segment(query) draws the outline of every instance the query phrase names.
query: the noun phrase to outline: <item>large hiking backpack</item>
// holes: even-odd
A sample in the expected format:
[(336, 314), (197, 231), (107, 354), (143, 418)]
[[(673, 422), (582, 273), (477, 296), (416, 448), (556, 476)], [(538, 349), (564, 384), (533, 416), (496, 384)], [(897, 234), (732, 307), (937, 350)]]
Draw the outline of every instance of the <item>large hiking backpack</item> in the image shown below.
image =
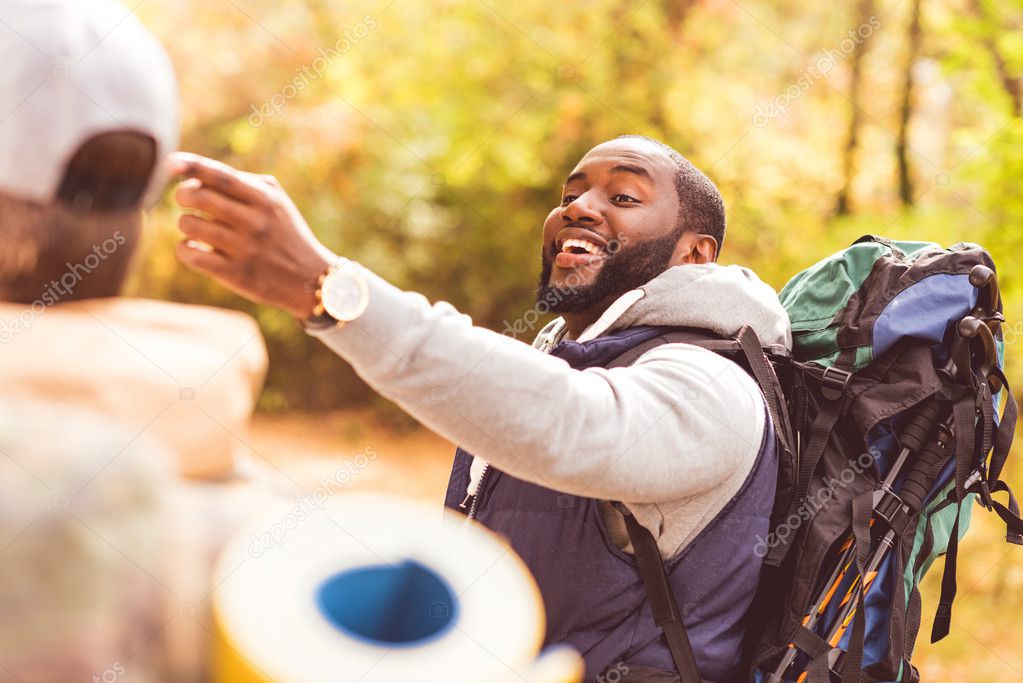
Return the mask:
[[(758, 683), (856, 681), (915, 682), (920, 677), (910, 662), (923, 608), (917, 585), (939, 555), (946, 554), (941, 594), (932, 632), (932, 643), (948, 633), (954, 596), (958, 541), (968, 528), (974, 499), (1006, 521), (1008, 541), (1023, 545), (1023, 525), (1015, 499), (1000, 477), (1011, 444), (1017, 409), (1002, 370), (1001, 304), (991, 257), (977, 245), (961, 244), (945, 249), (933, 243), (892, 241), (868, 236), (792, 278), (779, 295), (791, 318), (794, 344), (791, 356), (775, 349), (762, 350), (748, 328), (731, 340), (692, 340), (745, 366), (764, 391), (782, 453), (772, 533), (755, 543), (765, 562), (759, 593), (749, 616), (749, 680)], [(659, 584), (660, 558), (643, 529), (625, 517), (657, 621), (663, 627), (683, 683), (700, 681), (674, 599)], [(1008, 493), (1007, 505), (992, 499), (999, 491)]]

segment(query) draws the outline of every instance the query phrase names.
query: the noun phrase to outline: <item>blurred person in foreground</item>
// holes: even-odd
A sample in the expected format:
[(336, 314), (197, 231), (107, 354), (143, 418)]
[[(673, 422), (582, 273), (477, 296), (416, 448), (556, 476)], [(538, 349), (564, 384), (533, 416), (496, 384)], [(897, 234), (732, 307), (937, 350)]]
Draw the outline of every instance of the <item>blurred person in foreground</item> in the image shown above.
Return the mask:
[[(777, 452), (763, 397), (754, 381), (736, 363), (685, 342), (642, 348), (661, 326), (699, 328), (730, 336), (749, 324), (764, 344), (792, 345), (788, 319), (773, 290), (745, 268), (716, 265), (725, 234), (725, 207), (716, 186), (679, 152), (656, 140), (626, 135), (593, 147), (568, 174), (558, 203), (543, 222), (537, 310), (562, 314), (539, 333), (532, 346), (477, 326), (445, 302), (431, 305), (422, 295), (400, 291), (360, 265), (329, 252), (319, 242), (278, 183), (193, 155), (177, 155), (172, 171), (190, 177), (177, 189), (177, 201), (190, 212), (180, 217), (179, 259), (249, 298), (283, 307), (352, 366), (370, 385), (438, 433), (459, 443), (445, 504), (507, 537), (538, 580), (548, 613), (547, 643), (573, 645), (586, 659), (587, 679), (677, 680), (672, 654), (656, 622), (632, 558), (626, 512), (653, 534), (703, 679), (733, 681), (740, 663), (746, 611), (758, 586), (761, 559), (756, 544), (767, 532), (775, 491)], [(605, 368), (628, 350), (639, 355), (629, 367)]]
[(215, 478), (231, 471), (235, 437), (250, 413), (265, 370), (265, 350), (256, 325), (250, 316), (211, 308), (119, 297), (142, 238), (143, 211), (155, 203), (165, 187), (164, 157), (176, 148), (179, 134), (177, 86), (173, 68), (163, 49), (124, 5), (111, 1), (11, 0), (0, 5), (0, 55), (5, 66), (0, 74), (0, 351), (0, 375), (6, 379), (6, 394), (83, 405), (138, 421), (171, 444), (186, 475)]
[(169, 596), (165, 573), (158, 567), (175, 533), (170, 524), (168, 487), (174, 476), (171, 456), (160, 443), (138, 434), (138, 427), (89, 410), (40, 402), (0, 403), (0, 568), (0, 682), (53, 683), (120, 679), (141, 683), (196, 679), (165, 675), (173, 669), (195, 671), (196, 664), (170, 663), (161, 636), (167, 636)]
[[(182, 485), (174, 471), (199, 479), (231, 476), (238, 435), (243, 434), (265, 371), (265, 351), (255, 322), (244, 314), (194, 306), (119, 297), (142, 237), (143, 214), (162, 193), (164, 156), (176, 148), (178, 136), (178, 93), (172, 66), (162, 48), (125, 6), (108, 0), (7, 0), (0, 4), (0, 293), (0, 445), (3, 453), (0, 504), (0, 672), (28, 682), (107, 679), (124, 667), (137, 680), (194, 680), (202, 653), (197, 618), (179, 618), (178, 601), (199, 603), (209, 590), (208, 572), (226, 499), (210, 485)], [(158, 676), (142, 664), (176, 638), (180, 659), (160, 664)]]

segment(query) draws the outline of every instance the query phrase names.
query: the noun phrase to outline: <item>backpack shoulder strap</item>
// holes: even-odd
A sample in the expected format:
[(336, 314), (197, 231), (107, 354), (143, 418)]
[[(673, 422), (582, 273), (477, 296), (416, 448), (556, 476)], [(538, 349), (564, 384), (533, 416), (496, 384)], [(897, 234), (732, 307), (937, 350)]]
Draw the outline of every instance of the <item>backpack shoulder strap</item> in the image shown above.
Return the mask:
[[(792, 453), (793, 435), (783, 392), (777, 376), (766, 355), (758, 337), (752, 327), (744, 326), (733, 338), (723, 337), (709, 330), (696, 328), (678, 328), (648, 340), (630, 349), (610, 362), (606, 368), (629, 366), (645, 353), (661, 345), (672, 343), (687, 343), (726, 356), (740, 357), (748, 367), (748, 371), (763, 393), (776, 435), (785, 454)], [(778, 356), (788, 356), (788, 350), (781, 346), (771, 347), (772, 354)]]
[(650, 531), (638, 522), (630, 510), (620, 502), (613, 502), (614, 507), (622, 514), (633, 549), (639, 573), (645, 588), (655, 622), (662, 630), (674, 663), (683, 683), (701, 683), (702, 680), (674, 593), (671, 589), (661, 556), (656, 541)]
[[(616, 501), (612, 503), (622, 516), (632, 545), (639, 575), (643, 583), (655, 622), (662, 631), (674, 663), (683, 683), (700, 683), (702, 679), (674, 593), (671, 589), (657, 543), (650, 531), (636, 520), (633, 514), (623, 503)], [(647, 351), (667, 343), (685, 343), (700, 344), (714, 342), (734, 344), (731, 340), (722, 339), (708, 330), (680, 329), (657, 336), (630, 349), (610, 362), (606, 367), (610, 368), (630, 366)]]
[[(701, 683), (702, 680), (674, 593), (671, 589), (659, 549), (651, 532), (637, 521), (631, 511), (622, 502), (612, 503), (623, 517), (628, 535), (633, 548), (638, 570), (650, 603), (655, 622), (662, 630), (674, 663), (683, 683)], [(781, 386), (754, 331), (747, 325), (733, 338), (722, 337), (708, 330), (692, 328), (682, 328), (666, 332), (630, 349), (610, 362), (606, 368), (629, 366), (649, 350), (668, 343), (687, 343), (727, 356), (741, 356), (764, 395), (770, 416), (775, 426), (775, 433), (783, 448), (787, 449), (790, 442), (790, 427)]]
[(686, 343), (724, 354), (738, 350), (738, 344), (735, 340), (723, 337), (708, 330), (695, 328), (678, 328), (663, 333), (633, 347), (614, 359), (606, 365), (607, 368), (624, 367), (632, 365), (640, 357), (647, 352), (664, 344), (677, 343)]

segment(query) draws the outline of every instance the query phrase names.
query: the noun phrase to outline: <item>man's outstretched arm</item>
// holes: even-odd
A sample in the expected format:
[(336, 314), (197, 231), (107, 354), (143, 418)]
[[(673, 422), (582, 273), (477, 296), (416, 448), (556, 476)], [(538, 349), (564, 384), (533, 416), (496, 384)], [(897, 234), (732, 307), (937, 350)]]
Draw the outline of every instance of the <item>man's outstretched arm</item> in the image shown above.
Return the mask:
[[(376, 391), (393, 400), (427, 426), (515, 476), (568, 493), (640, 503), (682, 499), (720, 485), (739, 469), (747, 471), (759, 448), (763, 430), (763, 404), (754, 382), (737, 366), (707, 351), (680, 344), (654, 349), (629, 368), (577, 370), (518, 341), (476, 326), (446, 303), (431, 306), (422, 296), (401, 291), (365, 270), (370, 302), (363, 316), (341, 328), (331, 327), (314, 333), (349, 362)], [(202, 211), (206, 216), (182, 216), (181, 227), (187, 238), (212, 245), (212, 253), (183, 242), (179, 250), (181, 260), (253, 300), (282, 307), (301, 319), (309, 317), (315, 304), (311, 284), (333, 259), (315, 238), (278, 184), (192, 155), (183, 156), (174, 171), (193, 177), (177, 193), (182, 206)]]

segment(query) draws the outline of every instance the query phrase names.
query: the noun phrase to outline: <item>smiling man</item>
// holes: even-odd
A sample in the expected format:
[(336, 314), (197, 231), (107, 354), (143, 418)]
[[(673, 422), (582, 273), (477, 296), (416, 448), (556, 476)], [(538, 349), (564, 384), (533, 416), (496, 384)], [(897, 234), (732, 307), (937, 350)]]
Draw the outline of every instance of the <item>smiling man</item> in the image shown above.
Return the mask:
[[(754, 381), (736, 364), (698, 346), (664, 339), (667, 329), (695, 328), (726, 337), (749, 325), (764, 344), (790, 345), (789, 322), (773, 291), (746, 269), (715, 264), (725, 233), (724, 204), (714, 184), (675, 150), (649, 138), (626, 136), (599, 145), (586, 154), (567, 178), (561, 200), (544, 222), (539, 300), (562, 315), (545, 327), (531, 346), (479, 327), (445, 303), (430, 305), (422, 296), (396, 289), (360, 265), (335, 256), (318, 243), (290, 200), (272, 178), (244, 173), (194, 155), (179, 155), (174, 172), (190, 177), (177, 192), (179, 204), (206, 214), (181, 216), (180, 259), (251, 299), (283, 307), (351, 365), (369, 384), (435, 431), (458, 443), (446, 504), (507, 537), (537, 578), (548, 612), (546, 642), (572, 645), (585, 657), (588, 681), (606, 673), (626, 680), (671, 681), (696, 667), (705, 681), (733, 681), (740, 666), (745, 614), (757, 587), (760, 563), (755, 543), (768, 532), (778, 459), (763, 396)], [(633, 556), (637, 526), (648, 530), (686, 628), (660, 627)]]

